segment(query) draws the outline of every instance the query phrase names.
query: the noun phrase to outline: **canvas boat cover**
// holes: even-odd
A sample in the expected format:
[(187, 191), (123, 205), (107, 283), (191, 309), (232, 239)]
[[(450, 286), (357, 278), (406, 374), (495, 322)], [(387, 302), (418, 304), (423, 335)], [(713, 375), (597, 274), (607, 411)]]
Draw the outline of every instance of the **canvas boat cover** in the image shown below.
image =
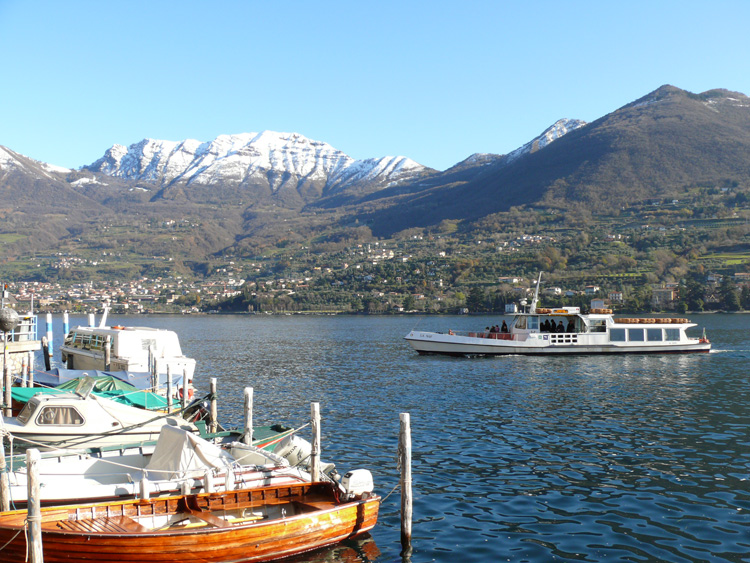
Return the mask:
[(148, 464), (145, 469), (150, 479), (164, 479), (195, 478), (202, 477), (207, 469), (230, 469), (235, 461), (232, 456), (216, 445), (201, 438), (197, 435), (172, 426), (164, 426), (161, 431), (154, 451)]
[[(167, 407), (166, 398), (154, 393), (139, 390), (133, 386), (109, 375), (92, 377), (96, 382), (93, 393), (95, 395), (104, 397), (126, 405), (138, 407), (149, 410), (161, 410)], [(32, 396), (38, 393), (58, 394), (74, 392), (79, 382), (78, 378), (68, 381), (56, 388), (30, 387), (32, 388), (16, 387), (11, 388), (12, 399), (22, 403), (28, 402)]]
[[(151, 374), (147, 372), (117, 371), (83, 370), (74, 370), (62, 368), (54, 368), (50, 370), (42, 372), (35, 372), (34, 377), (35, 383), (50, 387), (57, 387), (71, 380), (76, 380), (86, 375), (93, 377), (109, 376), (118, 379), (131, 385), (140, 390), (151, 390)], [(177, 388), (182, 386), (182, 374), (173, 374), (172, 379), (173, 385)], [(159, 387), (165, 387), (167, 383), (167, 376), (164, 372), (159, 375)]]

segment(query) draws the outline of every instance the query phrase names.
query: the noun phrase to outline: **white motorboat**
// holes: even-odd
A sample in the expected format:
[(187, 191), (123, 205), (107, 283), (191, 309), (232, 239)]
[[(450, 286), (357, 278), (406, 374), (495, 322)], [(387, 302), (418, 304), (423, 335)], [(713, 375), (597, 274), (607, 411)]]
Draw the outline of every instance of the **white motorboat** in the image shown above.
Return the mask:
[(62, 362), (66, 368), (78, 370), (122, 371), (151, 373), (154, 361), (160, 374), (166, 374), (168, 368), (175, 378), (185, 376), (191, 382), (195, 368), (196, 360), (183, 355), (178, 336), (174, 331), (145, 327), (106, 326), (106, 310), (99, 326), (79, 326), (71, 329), (60, 348)]
[(697, 325), (684, 318), (615, 318), (610, 309), (593, 309), (587, 314), (582, 313), (579, 307), (537, 308), (541, 273), (529, 309), (515, 314), (507, 330), (495, 332), (485, 331), (468, 332), (452, 330), (437, 332), (414, 330), (404, 337), (418, 354), (439, 354), (459, 356), (520, 354), (524, 355), (567, 354), (667, 353), (709, 352), (712, 346), (704, 334), (701, 338), (690, 337), (687, 333), (688, 329)]
[(33, 396), (20, 411), (17, 417), (5, 418), (0, 417), (0, 434), (10, 433), (17, 445), (42, 449), (63, 448), (67, 449), (100, 447), (157, 440), (163, 426), (168, 425), (198, 433), (198, 427), (176, 414), (166, 414), (120, 403), (91, 393), (95, 383), (92, 378), (84, 378), (73, 393), (50, 394), (40, 393)]
[[(187, 431), (165, 425), (155, 445), (139, 445), (108, 449), (96, 449), (83, 453), (44, 452), (38, 464), (42, 503), (52, 504), (136, 497), (145, 494), (157, 496), (181, 493), (194, 494), (208, 490), (217, 491), (306, 482), (311, 482), (310, 473), (299, 453), (308, 450), (309, 443), (295, 435), (286, 437), (276, 448), (278, 454), (257, 447), (234, 442), (223, 448)], [(24, 462), (17, 457), (9, 460), (10, 499), (18, 506), (27, 501), (28, 473)], [(326, 478), (333, 478), (334, 465), (328, 464)]]

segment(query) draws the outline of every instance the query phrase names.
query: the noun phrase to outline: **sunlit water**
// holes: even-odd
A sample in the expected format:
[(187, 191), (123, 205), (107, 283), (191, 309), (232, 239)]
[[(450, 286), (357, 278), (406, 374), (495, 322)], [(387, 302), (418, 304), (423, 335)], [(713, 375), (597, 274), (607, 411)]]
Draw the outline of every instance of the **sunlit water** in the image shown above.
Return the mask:
[[(227, 426), (241, 425), (244, 386), (254, 387), (255, 424), (282, 422), (298, 426), (308, 421), (311, 401), (321, 403), (324, 460), (334, 461), (341, 472), (362, 466), (374, 472), (377, 492), (386, 497), (398, 483), (396, 460), (400, 412), (411, 414), (413, 449), (414, 514), (412, 562), (597, 561), (750, 561), (750, 434), (750, 386), (746, 367), (750, 359), (750, 315), (703, 315), (692, 318), (705, 327), (716, 351), (712, 354), (554, 357), (550, 358), (508, 357), (480, 359), (418, 356), (402, 338), (414, 326), (428, 330), (474, 329), (501, 322), (500, 318), (454, 317), (204, 316), (122, 317), (110, 319), (113, 324), (139, 324), (177, 330), (185, 353), (197, 359), (195, 386), (207, 391), (210, 377), (218, 378), (220, 419)], [(401, 561), (398, 489), (382, 503), (379, 522), (370, 541), (352, 542), (298, 561)]]

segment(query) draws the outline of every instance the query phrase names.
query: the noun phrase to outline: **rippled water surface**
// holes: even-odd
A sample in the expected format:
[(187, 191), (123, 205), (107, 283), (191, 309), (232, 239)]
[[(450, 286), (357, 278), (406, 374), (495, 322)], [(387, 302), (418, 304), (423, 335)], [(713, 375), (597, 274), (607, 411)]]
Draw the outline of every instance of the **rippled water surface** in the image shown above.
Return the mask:
[[(165, 327), (178, 331), (186, 354), (197, 358), (196, 385), (205, 391), (210, 377), (218, 377), (221, 421), (233, 427), (242, 424), (242, 388), (253, 386), (256, 424), (283, 422), (297, 425), (308, 421), (311, 401), (321, 403), (324, 460), (334, 461), (341, 471), (364, 466), (374, 473), (378, 494), (388, 495), (399, 481), (396, 460), (400, 412), (411, 414), (413, 450), (414, 513), (412, 562), (597, 561), (750, 561), (750, 433), (750, 388), (747, 365), (750, 360), (750, 315), (703, 315), (692, 318), (705, 328), (716, 349), (712, 354), (609, 357), (534, 358), (520, 357), (476, 359), (418, 356), (402, 338), (414, 326), (428, 330), (475, 329), (502, 321), (496, 317), (352, 317), (252, 316), (134, 317), (111, 319), (115, 323)], [(379, 521), (369, 540), (349, 543), (298, 561), (400, 562), (399, 491), (384, 500)]]

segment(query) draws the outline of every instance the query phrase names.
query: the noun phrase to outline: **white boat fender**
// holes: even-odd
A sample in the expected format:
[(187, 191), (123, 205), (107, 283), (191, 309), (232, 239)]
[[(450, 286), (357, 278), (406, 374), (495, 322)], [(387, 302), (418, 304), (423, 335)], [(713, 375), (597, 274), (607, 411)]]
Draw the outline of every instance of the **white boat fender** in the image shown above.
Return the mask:
[(374, 483), (372, 475), (370, 471), (365, 469), (358, 469), (347, 472), (341, 479), (341, 485), (344, 490), (345, 494), (348, 499), (358, 498), (367, 499), (374, 490)]

